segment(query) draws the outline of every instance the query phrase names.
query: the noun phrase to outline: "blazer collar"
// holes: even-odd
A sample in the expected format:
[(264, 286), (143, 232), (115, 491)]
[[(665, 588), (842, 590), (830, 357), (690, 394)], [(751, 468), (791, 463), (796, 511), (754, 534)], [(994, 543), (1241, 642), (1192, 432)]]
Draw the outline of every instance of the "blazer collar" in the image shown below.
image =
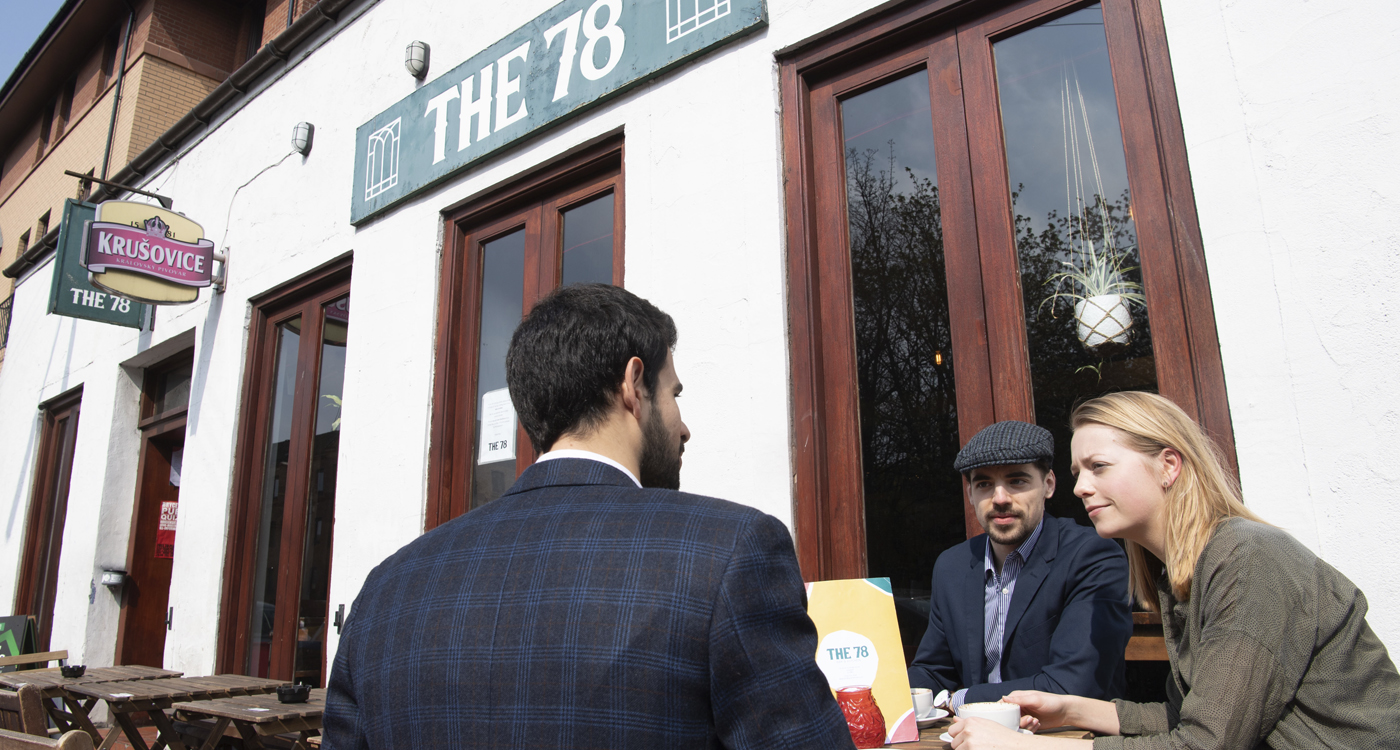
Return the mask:
[(622, 471), (601, 462), (576, 458), (559, 458), (530, 465), (504, 495), (512, 495), (546, 487), (592, 485), (616, 485), (636, 489), (636, 484)]
[(1059, 522), (1049, 514), (1045, 514), (1042, 521), (1043, 525), (1041, 535), (1024, 566), (1018, 575), (1007, 618), (1004, 637), (1008, 640), (1040, 587), (1047, 577), (1051, 569), (1051, 563), (1057, 554), (1060, 541)]
[(969, 558), (963, 594), (964, 604), (963, 609), (965, 620), (962, 632), (967, 634), (964, 645), (964, 662), (968, 675), (965, 681), (967, 685), (976, 685), (985, 682), (984, 631), (984, 560), (989, 539), (986, 533), (969, 540)]

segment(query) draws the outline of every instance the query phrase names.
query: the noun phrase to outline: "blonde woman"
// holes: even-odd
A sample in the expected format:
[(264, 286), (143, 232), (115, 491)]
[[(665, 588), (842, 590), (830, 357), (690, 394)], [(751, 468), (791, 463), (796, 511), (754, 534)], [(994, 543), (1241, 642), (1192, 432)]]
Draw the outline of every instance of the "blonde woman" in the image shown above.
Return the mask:
[[(1075, 488), (1100, 536), (1125, 539), (1129, 561), (1131, 594), (1147, 608), (1161, 613), (1171, 667), (1166, 704), (1110, 702), (1031, 691), (1012, 692), (1006, 697), (1047, 727), (1073, 725), (1095, 732), (1094, 748), (1400, 748), (1400, 677), (1384, 646), (1366, 623), (1367, 602), (1360, 589), (1288, 534), (1263, 522), (1246, 508), (1214, 445), (1183, 411), (1163, 396), (1129, 391), (1088, 401), (1073, 413), (1072, 469), (1077, 478)], [(957, 749), (1084, 747), (1088, 742), (1019, 735), (982, 719), (958, 720), (950, 730)]]

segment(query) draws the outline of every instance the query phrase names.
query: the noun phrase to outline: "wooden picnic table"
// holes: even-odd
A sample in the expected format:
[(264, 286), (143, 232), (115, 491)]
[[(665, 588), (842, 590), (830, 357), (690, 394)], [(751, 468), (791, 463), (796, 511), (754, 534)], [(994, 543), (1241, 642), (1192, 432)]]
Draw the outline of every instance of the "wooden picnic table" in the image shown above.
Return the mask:
[(146, 666), (118, 666), (87, 669), (82, 677), (70, 678), (64, 677), (59, 669), (32, 670), (4, 673), (0, 673), (0, 686), (14, 691), (24, 685), (35, 685), (44, 690), (47, 697), (60, 697), (64, 688), (69, 685), (136, 680), (145, 680), (176, 677), (182, 676), (182, 672), (167, 670)]
[[(156, 749), (186, 750), (183, 741), (164, 711), (177, 702), (214, 700), (229, 697), (270, 693), (288, 682), (240, 675), (217, 675), (204, 677), (189, 677), (81, 684), (68, 686), (66, 691), (75, 696), (106, 702), (115, 722), (120, 726), (122, 732), (110, 731), (98, 750), (107, 750), (115, 744), (123, 733), (136, 750), (149, 750), (133, 720), (133, 714), (145, 712), (157, 729)], [(84, 710), (74, 713), (80, 728), (88, 732), (98, 741), (100, 736)]]
[(58, 669), (33, 670), (7, 673), (0, 673), (0, 687), (16, 690), (26, 685), (34, 685), (43, 691), (45, 698), (61, 700), (63, 705), (56, 705), (54, 700), (44, 700), (44, 708), (61, 732), (66, 732), (75, 729), (83, 729), (93, 736), (94, 744), (101, 742), (101, 738), (91, 726), (89, 713), (98, 700), (75, 695), (67, 689), (75, 685), (161, 679), (179, 677), (184, 673), (152, 667), (136, 665), (94, 668), (87, 669), (83, 676), (74, 678), (64, 677)]
[(200, 750), (213, 750), (232, 722), (244, 741), (245, 747), (255, 750), (266, 747), (264, 738), (281, 734), (297, 734), (292, 750), (308, 750), (310, 738), (319, 736), (325, 705), (325, 689), (312, 689), (306, 703), (281, 703), (276, 695), (259, 695), (193, 702), (175, 703), (176, 717), (184, 721), (201, 721), (211, 718), (215, 721), (209, 735)]

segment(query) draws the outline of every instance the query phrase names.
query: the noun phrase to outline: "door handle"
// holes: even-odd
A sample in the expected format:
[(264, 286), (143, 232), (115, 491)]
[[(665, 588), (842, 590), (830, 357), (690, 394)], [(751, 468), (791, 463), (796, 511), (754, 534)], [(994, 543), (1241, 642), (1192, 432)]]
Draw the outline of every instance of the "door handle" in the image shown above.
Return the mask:
[(165, 624), (168, 631), (173, 628), (173, 611), (174, 609), (172, 605), (168, 610), (166, 619)]

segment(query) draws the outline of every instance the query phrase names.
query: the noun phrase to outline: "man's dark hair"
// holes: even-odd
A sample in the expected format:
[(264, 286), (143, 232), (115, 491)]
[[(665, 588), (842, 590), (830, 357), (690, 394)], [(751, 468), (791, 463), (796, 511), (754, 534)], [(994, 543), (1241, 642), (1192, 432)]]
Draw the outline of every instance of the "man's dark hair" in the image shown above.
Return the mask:
[(678, 338), (673, 318), (645, 300), (617, 286), (596, 284), (575, 284), (559, 288), (539, 301), (514, 332), (506, 359), (507, 382), (514, 407), (536, 451), (544, 453), (564, 434), (589, 430), (601, 423), (622, 385), (627, 363), (634, 355), (643, 362), (643, 384), (649, 397), (654, 397), (658, 376)]

